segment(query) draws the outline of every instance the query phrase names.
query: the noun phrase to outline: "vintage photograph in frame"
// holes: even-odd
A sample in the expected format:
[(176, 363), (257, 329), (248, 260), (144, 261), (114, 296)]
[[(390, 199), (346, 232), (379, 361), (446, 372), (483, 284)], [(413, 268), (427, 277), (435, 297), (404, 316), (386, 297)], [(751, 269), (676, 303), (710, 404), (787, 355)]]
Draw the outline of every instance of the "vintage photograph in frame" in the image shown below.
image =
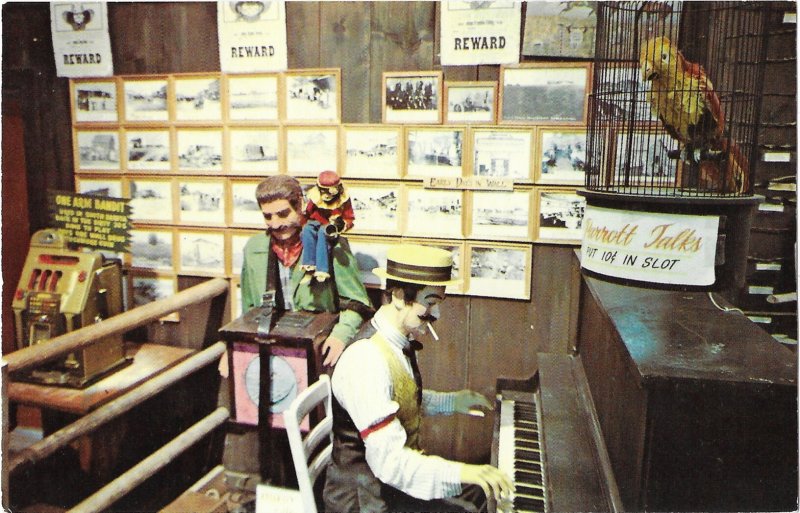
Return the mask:
[(669, 158), (670, 152), (677, 152), (679, 148), (679, 143), (665, 132), (649, 130), (633, 130), (631, 131), (612, 131), (613, 143), (613, 161), (609, 163), (609, 171), (613, 173), (612, 178), (614, 184), (622, 187), (631, 186), (648, 186), (672, 188), (678, 185), (681, 165), (678, 159)]
[(373, 234), (400, 235), (401, 225), (402, 184), (396, 183), (390, 185), (361, 182), (352, 182), (347, 185), (355, 215), (354, 227), (347, 233), (360, 234)]
[(136, 222), (155, 223), (174, 223), (174, 206), (172, 182), (170, 179), (156, 179), (137, 177), (131, 177), (128, 182), (131, 212), (131, 220)]
[(578, 125), (585, 124), (587, 120), (588, 91), (591, 85), (590, 78), (590, 63), (566, 63), (546, 63), (524, 64), (515, 67), (501, 66), (501, 87), (499, 117), (499, 122), (503, 124), (567, 124)]
[(382, 123), (390, 123), (439, 124), (442, 120), (442, 81), (443, 75), (441, 71), (412, 71), (408, 72), (384, 72), (382, 78)]
[(239, 276), (241, 273), (243, 262), (243, 255), (244, 247), (249, 239), (253, 236), (263, 232), (263, 230), (255, 231), (257, 230), (228, 230), (230, 243), (230, 249), (228, 252), (231, 256), (231, 268), (229, 274), (232, 276)]
[(73, 108), (73, 119), (75, 123), (90, 122), (118, 122), (118, 106), (117, 83), (113, 78), (106, 80), (101, 79), (93, 80), (71, 80)]
[(566, 1), (528, 1), (524, 27), (522, 54), (526, 56), (590, 59), (594, 57), (595, 34), (597, 21), (595, 13), (597, 6), (590, 3), (582, 4)]
[[(142, 306), (160, 299), (168, 298), (174, 295), (178, 292), (177, 280), (175, 276), (165, 275), (148, 271), (135, 271), (131, 270), (129, 275), (130, 277), (130, 285), (129, 289), (131, 294), (129, 304), (135, 307)], [(175, 322), (179, 322), (179, 312), (174, 312), (159, 319), (160, 321)]]
[(279, 160), (280, 150), (279, 145), (280, 133), (278, 127), (272, 128), (231, 128), (228, 132), (229, 136), (230, 170), (235, 173), (266, 175), (278, 174), (280, 170)]
[(409, 127), (406, 131), (407, 176), (412, 177), (452, 177), (463, 176), (465, 128), (461, 127), (431, 128)]
[(531, 197), (530, 190), (518, 190), (512, 191), (472, 191), (470, 195), (471, 213), (471, 229), (469, 237), (473, 238), (497, 240), (530, 240), (531, 234), (530, 214), (531, 210)]
[(529, 129), (487, 128), (475, 128), (471, 130), (472, 142), (472, 176), (499, 178), (510, 178), (517, 182), (531, 182), (531, 161), (533, 134), (533, 130)]
[(179, 253), (179, 273), (186, 274), (224, 276), (226, 271), (225, 264), (225, 240), (224, 233), (220, 232), (186, 230), (180, 229), (178, 235)]
[(136, 171), (167, 171), (171, 170), (170, 132), (166, 129), (161, 130), (129, 130), (125, 131), (126, 151), (126, 169)]
[(81, 171), (120, 171), (120, 142), (119, 133), (115, 130), (75, 130), (74, 135), (74, 154), (76, 158), (75, 169)]
[(285, 127), (286, 155), (286, 164), (287, 174), (294, 176), (316, 177), (321, 172), (327, 170), (338, 171), (338, 127)]
[(316, 70), (288, 71), (283, 73), (284, 81), (284, 102), (285, 114), (283, 120), (287, 123), (339, 123), (341, 118), (341, 73), (339, 69), (320, 69)]
[(139, 79), (125, 78), (123, 82), (124, 112), (124, 119), (128, 122), (165, 122), (169, 120), (168, 90), (168, 80), (164, 78), (143, 78)]
[(342, 146), (344, 154), (342, 161), (343, 171), (342, 176), (347, 177), (372, 178), (400, 178), (402, 173), (402, 161), (401, 146), (403, 131), (402, 126), (371, 125), (359, 124), (357, 125), (343, 125), (342, 130)]
[(459, 124), (476, 123), (495, 124), (497, 117), (497, 95), (498, 87), (497, 82), (446, 82), (444, 84), (444, 124)]
[(263, 75), (226, 75), (228, 103), (228, 120), (235, 121), (277, 122), (279, 118), (278, 100), (279, 96), (279, 74), (265, 74)]
[(524, 244), (489, 244), (467, 243), (467, 262), (469, 275), (466, 294), (474, 296), (483, 296), (513, 299), (530, 299), (530, 294), (532, 249), (530, 245)]
[(183, 171), (207, 171), (222, 172), (223, 135), (221, 129), (178, 129), (176, 138), (177, 142), (178, 170)]
[(555, 127), (540, 127), (537, 131), (537, 152), (535, 172), (535, 179), (536, 183), (555, 184), (565, 184), (584, 185), (585, 178), (587, 130), (583, 128)]
[(260, 182), (260, 180), (252, 180), (248, 181), (238, 180), (231, 180), (230, 185), (231, 192), (230, 196), (231, 200), (231, 222), (234, 226), (251, 227), (264, 227), (264, 218), (256, 199), (255, 194), (256, 187)]
[(223, 180), (201, 180), (181, 179), (177, 184), (179, 208), (178, 207), (179, 222), (183, 224), (216, 225), (225, 225), (225, 184)]
[(584, 197), (577, 194), (575, 190), (565, 189), (542, 189), (538, 188), (534, 191), (536, 198), (537, 225), (536, 227), (534, 241), (539, 242), (574, 244), (581, 244), (583, 228), (583, 220), (586, 202)]
[(130, 245), (130, 263), (133, 268), (169, 271), (174, 271), (173, 251), (174, 245), (172, 229), (146, 229), (138, 228), (130, 231), (131, 236)]
[(75, 176), (76, 192), (82, 194), (112, 198), (123, 198), (122, 180), (118, 178), (98, 178), (82, 176)]
[(382, 287), (385, 285), (385, 280), (374, 274), (373, 269), (380, 267), (385, 269), (387, 262), (387, 253), (388, 249), (400, 241), (396, 239), (392, 239), (351, 235), (347, 234), (347, 238), (351, 251), (355, 258), (358, 266), (361, 281), (367, 286)]
[(176, 121), (221, 121), (222, 117), (220, 82), (220, 76), (207, 76), (205, 77), (178, 77), (174, 78), (175, 116)]
[(463, 238), (463, 233), (462, 223), (463, 213), (464, 193), (459, 190), (446, 190), (426, 189), (421, 187), (407, 186), (406, 191), (406, 219), (404, 235), (411, 236), (446, 238)]
[(452, 253), (453, 263), (451, 274), (452, 279), (461, 279), (461, 282), (446, 287), (446, 294), (463, 294), (466, 289), (467, 278), (464, 273), (465, 242), (461, 241), (420, 239), (403, 238), (403, 243), (416, 244), (442, 248)]
[(628, 123), (645, 125), (649, 122), (656, 122), (657, 118), (652, 112), (650, 103), (642, 100), (650, 89), (651, 83), (642, 79), (641, 70), (636, 66), (619, 64), (606, 66), (596, 78), (598, 82), (598, 89), (594, 96), (596, 107), (594, 111), (598, 117), (598, 121), (606, 121), (618, 123), (620, 119)]

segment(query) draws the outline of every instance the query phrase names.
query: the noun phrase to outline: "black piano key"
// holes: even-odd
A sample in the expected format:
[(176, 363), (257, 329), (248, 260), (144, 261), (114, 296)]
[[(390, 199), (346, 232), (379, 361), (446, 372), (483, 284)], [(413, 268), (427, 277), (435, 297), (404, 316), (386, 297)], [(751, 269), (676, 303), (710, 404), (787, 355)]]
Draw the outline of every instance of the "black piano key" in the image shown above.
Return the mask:
[(520, 470), (516, 470), (514, 473), (514, 483), (526, 483), (542, 485), (542, 476), (540, 472), (535, 472)]
[(533, 440), (519, 440), (515, 442), (515, 446), (520, 448), (529, 449), (533, 449), (540, 450), (540, 442)]
[(514, 465), (516, 469), (542, 472), (541, 462), (519, 461), (515, 461)]
[(515, 460), (523, 460), (536, 462), (537, 461), (541, 461), (541, 453), (539, 452), (522, 449), (515, 449), (514, 452)]
[(515, 509), (518, 511), (531, 511), (544, 512), (544, 500), (524, 497), (515, 497), (514, 501), (513, 501)]

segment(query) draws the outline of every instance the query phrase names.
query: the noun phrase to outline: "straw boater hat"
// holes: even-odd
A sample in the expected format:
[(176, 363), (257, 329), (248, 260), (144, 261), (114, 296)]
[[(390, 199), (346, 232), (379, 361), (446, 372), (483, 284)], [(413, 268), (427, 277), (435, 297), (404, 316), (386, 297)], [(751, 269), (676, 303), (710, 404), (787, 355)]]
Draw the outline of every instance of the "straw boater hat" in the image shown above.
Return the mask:
[(443, 249), (419, 245), (401, 244), (390, 248), (387, 253), (387, 269), (375, 268), (372, 272), (382, 278), (415, 284), (448, 286), (460, 283), (460, 279), (451, 279), (452, 263), (452, 256), (450, 252)]

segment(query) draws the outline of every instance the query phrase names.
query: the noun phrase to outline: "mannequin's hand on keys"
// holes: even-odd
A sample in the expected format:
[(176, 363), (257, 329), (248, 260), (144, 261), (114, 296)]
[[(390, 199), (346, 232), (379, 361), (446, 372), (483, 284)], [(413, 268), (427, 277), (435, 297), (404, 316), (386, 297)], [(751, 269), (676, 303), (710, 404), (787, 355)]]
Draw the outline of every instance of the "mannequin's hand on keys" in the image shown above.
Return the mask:
[(475, 484), (480, 485), (487, 497), (494, 497), (498, 503), (514, 491), (514, 487), (513, 483), (506, 473), (491, 465), (480, 465), (464, 464), (461, 471), (461, 482), (465, 484)]
[(459, 413), (468, 414), (478, 416), (483, 416), (484, 412), (494, 410), (492, 405), (482, 394), (469, 390), (464, 389), (455, 393), (454, 406), (455, 411)]

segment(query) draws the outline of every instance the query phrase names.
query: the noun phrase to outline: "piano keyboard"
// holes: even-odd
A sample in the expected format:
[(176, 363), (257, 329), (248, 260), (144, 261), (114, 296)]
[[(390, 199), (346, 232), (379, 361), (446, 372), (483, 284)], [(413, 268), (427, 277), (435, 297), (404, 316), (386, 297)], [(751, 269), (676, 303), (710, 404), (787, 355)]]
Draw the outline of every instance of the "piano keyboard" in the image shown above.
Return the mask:
[(511, 477), (515, 485), (515, 494), (497, 505), (497, 510), (505, 513), (548, 512), (542, 449), (540, 439), (540, 416), (534, 396), (530, 396), (533, 400), (527, 401), (500, 399), (500, 420), (497, 459), (497, 466)]

